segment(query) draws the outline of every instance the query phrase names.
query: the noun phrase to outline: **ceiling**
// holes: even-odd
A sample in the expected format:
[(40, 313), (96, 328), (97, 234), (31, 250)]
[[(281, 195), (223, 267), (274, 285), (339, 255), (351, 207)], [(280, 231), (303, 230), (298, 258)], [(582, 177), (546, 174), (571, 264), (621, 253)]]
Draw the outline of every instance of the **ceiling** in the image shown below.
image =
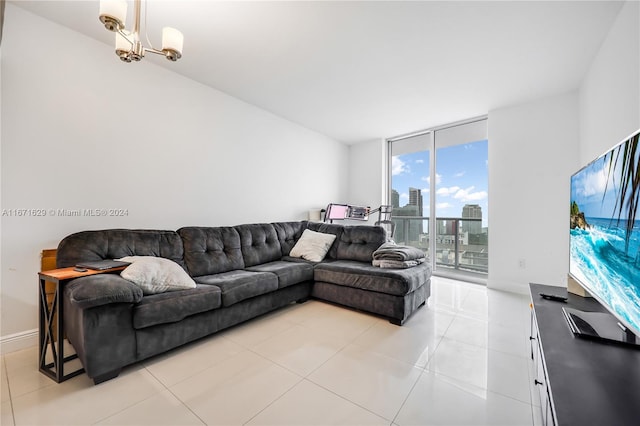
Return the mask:
[[(622, 1), (535, 1), (467, 2), (335, 1), (327, 2), (165, 1), (153, 0), (148, 5), (149, 37), (158, 44), (162, 26), (179, 28), (185, 35), (184, 57), (175, 64), (150, 54), (145, 59), (347, 144), (394, 136), (484, 114), (491, 110), (577, 89), (621, 8)], [(21, 1), (11, 3), (105, 43), (104, 55), (113, 55), (113, 36), (98, 21), (98, 1)], [(132, 4), (127, 26), (131, 28)], [(123, 63), (123, 67), (140, 66)]]

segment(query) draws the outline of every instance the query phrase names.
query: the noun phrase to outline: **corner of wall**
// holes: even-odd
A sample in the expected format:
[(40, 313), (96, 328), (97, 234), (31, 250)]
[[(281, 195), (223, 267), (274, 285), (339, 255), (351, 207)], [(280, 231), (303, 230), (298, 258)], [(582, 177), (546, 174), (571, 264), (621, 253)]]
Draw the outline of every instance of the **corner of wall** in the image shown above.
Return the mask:
[(385, 143), (384, 139), (374, 139), (349, 146), (349, 165), (348, 198), (347, 202), (352, 204), (368, 206), (375, 208), (384, 202), (385, 198)]
[(586, 164), (626, 137), (640, 128), (640, 1), (627, 1), (622, 7), (607, 36), (585, 75), (579, 90), (579, 115), (580, 137), (579, 156), (581, 164)]

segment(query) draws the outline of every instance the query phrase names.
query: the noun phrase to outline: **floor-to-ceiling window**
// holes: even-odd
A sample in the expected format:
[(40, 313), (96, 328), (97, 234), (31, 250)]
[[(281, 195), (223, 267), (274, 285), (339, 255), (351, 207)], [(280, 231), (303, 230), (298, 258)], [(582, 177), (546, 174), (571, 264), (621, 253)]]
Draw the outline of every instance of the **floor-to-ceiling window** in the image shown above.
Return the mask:
[(397, 243), (421, 248), (427, 252), (435, 272), (442, 275), (465, 276), (469, 278), (480, 278), (488, 272), (488, 146), (486, 117), (422, 131), (411, 135), (389, 139), (389, 204), (393, 205), (394, 239)]
[(429, 253), (429, 187), (433, 142), (433, 135), (430, 131), (415, 136), (407, 137), (390, 142), (390, 177), (391, 187), (389, 204), (393, 206), (392, 217), (394, 224), (394, 240), (399, 243), (421, 248)]

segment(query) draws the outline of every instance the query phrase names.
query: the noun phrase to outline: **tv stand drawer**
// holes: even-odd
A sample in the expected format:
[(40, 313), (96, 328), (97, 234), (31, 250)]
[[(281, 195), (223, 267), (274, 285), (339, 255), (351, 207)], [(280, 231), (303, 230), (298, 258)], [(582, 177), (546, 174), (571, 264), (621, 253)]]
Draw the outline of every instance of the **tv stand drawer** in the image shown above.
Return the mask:
[(540, 407), (541, 425), (546, 426), (555, 426), (556, 423), (552, 406), (552, 401), (548, 384), (548, 378), (544, 364), (544, 358), (541, 346), (539, 340), (539, 334), (535, 317), (535, 313), (532, 308), (531, 315), (531, 334), (530, 338), (532, 359), (532, 369), (533, 373), (532, 384), (534, 391), (532, 394), (536, 400), (534, 403), (538, 403)]

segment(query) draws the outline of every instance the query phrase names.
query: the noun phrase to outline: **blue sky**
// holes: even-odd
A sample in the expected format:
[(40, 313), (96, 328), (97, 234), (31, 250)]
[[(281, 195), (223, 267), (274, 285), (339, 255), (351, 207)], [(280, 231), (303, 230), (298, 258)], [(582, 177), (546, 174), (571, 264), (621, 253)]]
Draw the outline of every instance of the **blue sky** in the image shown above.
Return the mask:
[[(438, 149), (436, 154), (437, 158), (436, 173), (436, 216), (441, 217), (461, 217), (462, 209), (465, 204), (478, 204), (482, 207), (483, 219), (483, 226), (488, 226), (488, 140), (452, 146)], [(392, 188), (400, 193), (400, 207), (408, 204), (408, 188), (413, 187), (422, 189), (424, 214), (428, 217), (430, 194), (429, 150), (414, 153), (394, 156), (392, 160)]]

